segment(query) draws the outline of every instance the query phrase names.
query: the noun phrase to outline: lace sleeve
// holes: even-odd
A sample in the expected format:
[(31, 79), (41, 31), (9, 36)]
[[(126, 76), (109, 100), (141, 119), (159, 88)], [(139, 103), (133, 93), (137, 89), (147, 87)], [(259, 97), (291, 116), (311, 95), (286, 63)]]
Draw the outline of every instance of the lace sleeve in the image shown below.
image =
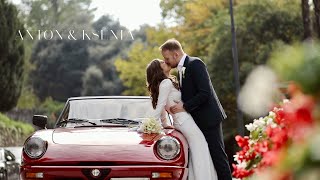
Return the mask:
[(157, 119), (161, 119), (162, 122), (164, 122), (163, 119), (164, 119), (166, 123), (165, 114), (165, 106), (167, 102), (170, 91), (173, 85), (172, 84), (171, 80), (167, 79), (165, 79), (160, 83), (159, 90), (159, 94), (157, 104), (155, 111), (154, 117)]

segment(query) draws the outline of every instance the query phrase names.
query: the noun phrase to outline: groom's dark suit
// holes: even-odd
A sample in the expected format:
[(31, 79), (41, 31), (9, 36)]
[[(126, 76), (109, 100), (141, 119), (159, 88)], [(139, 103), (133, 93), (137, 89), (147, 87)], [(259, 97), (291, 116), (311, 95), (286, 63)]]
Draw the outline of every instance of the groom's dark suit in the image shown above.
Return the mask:
[(196, 57), (186, 56), (185, 61), (183, 66), (184, 72), (182, 72), (182, 82), (180, 82), (182, 85), (181, 89), (182, 95), (182, 101), (184, 102), (184, 106), (185, 110), (191, 114), (196, 123), (203, 133), (208, 143), (209, 148), (210, 152), (214, 165), (216, 169), (219, 180), (231, 180), (231, 174), (227, 156), (224, 149), (223, 136), (222, 132), (221, 121), (227, 117), (221, 105), (212, 85), (206, 66), (202, 60)]

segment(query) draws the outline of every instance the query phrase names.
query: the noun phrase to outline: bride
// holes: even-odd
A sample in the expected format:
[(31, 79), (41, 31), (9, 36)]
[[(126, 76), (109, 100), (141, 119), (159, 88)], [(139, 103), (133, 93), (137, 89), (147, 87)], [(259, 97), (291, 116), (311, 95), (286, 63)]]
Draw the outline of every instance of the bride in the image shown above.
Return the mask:
[(152, 105), (155, 110), (155, 115), (154, 115), (156, 119), (161, 119), (162, 126), (165, 128), (170, 126), (167, 123), (165, 112), (166, 110), (172, 115), (174, 128), (180, 131), (186, 138), (188, 142), (190, 150), (189, 170), (188, 179), (191, 180), (218, 180), (217, 175), (212, 161), (207, 143), (205, 138), (203, 134), (194, 121), (192, 117), (189, 113), (185, 112), (181, 112), (174, 114), (170, 112), (169, 108), (177, 102), (181, 101), (181, 93), (179, 90), (179, 86), (174, 76), (170, 75), (171, 67), (167, 65), (163, 60), (155, 59), (149, 63), (146, 70), (147, 80), (147, 87), (151, 97), (152, 101)]

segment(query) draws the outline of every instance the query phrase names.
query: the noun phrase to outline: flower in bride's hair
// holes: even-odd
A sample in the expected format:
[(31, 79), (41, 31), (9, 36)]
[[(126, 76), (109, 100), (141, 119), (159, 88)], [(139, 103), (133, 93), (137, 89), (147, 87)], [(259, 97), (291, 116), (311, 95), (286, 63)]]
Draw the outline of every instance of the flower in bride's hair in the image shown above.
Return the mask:
[(155, 133), (159, 134), (161, 131), (162, 127), (159, 121), (158, 121), (154, 118), (150, 118), (143, 120), (140, 126), (139, 131), (140, 132), (146, 133), (148, 134)]

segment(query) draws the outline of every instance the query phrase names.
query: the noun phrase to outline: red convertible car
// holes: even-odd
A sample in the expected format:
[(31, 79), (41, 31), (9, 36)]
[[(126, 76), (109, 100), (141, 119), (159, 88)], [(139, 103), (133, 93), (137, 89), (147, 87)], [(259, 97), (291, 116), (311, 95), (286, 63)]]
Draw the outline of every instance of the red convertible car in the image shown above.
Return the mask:
[[(27, 139), (23, 147), (22, 162), (20, 172), (20, 178), (24, 180), (28, 179), (63, 180), (82, 180), (86, 179), (99, 180), (182, 180), (187, 179), (188, 169), (188, 145), (186, 140), (180, 132), (174, 129), (163, 129), (161, 133), (155, 134), (142, 133), (137, 131), (139, 125), (142, 120), (151, 116), (153, 112), (152, 106), (149, 97), (130, 97), (126, 96), (114, 97), (85, 97), (69, 98), (53, 129), (46, 129), (47, 120), (47, 116), (35, 115), (32, 123), (44, 129), (37, 131)], [(169, 115), (168, 120), (172, 121)]]

